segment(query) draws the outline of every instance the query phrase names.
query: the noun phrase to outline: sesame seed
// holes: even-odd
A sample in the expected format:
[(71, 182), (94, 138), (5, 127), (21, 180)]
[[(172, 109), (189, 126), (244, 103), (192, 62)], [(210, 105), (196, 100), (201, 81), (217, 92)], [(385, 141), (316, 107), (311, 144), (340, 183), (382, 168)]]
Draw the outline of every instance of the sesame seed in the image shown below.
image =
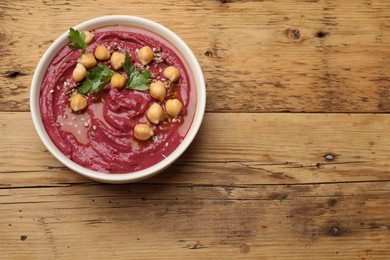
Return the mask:
[(161, 155), (165, 158), (167, 157), (163, 154)]
[(92, 127), (95, 131), (97, 129), (96, 125), (93, 125)]
[(81, 132), (79, 129), (77, 132), (80, 136)]
[(90, 125), (88, 123), (84, 123), (84, 126), (87, 127)]
[(63, 119), (66, 119), (67, 117), (67, 115), (65, 113), (63, 116)]
[(76, 129), (78, 126), (77, 122), (74, 126)]
[(55, 91), (53, 89), (48, 92), (51, 94)]
[(93, 138), (94, 137), (97, 135), (93, 132), (90, 132), (90, 134)]
[(58, 90), (60, 90), (60, 86), (57, 85), (56, 88)]

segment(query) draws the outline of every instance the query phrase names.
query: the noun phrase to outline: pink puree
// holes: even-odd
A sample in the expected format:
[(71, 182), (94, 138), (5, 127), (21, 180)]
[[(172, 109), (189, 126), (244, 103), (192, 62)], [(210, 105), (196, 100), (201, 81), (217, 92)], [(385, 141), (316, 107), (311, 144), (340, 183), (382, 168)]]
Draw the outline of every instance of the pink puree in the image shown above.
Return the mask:
[[(131, 90), (122, 90), (110, 89), (109, 84), (98, 96), (94, 95), (88, 97), (88, 110), (82, 114), (76, 114), (69, 111), (69, 95), (65, 94), (70, 87), (76, 84), (72, 78), (72, 72), (81, 53), (80, 51), (71, 51), (66, 45), (55, 57), (48, 68), (41, 87), (40, 102), (42, 120), (48, 134), (58, 149), (73, 161), (84, 167), (94, 170), (109, 173), (126, 173), (145, 169), (161, 161), (174, 151), (184, 138), (191, 124), (195, 110), (195, 94), (191, 87), (193, 83), (188, 66), (182, 56), (170, 43), (158, 36), (146, 31), (122, 26), (113, 26), (94, 30), (95, 38), (85, 52), (90, 53), (99, 45), (104, 45), (109, 48), (111, 53), (115, 51), (115, 44), (119, 47), (120, 52), (128, 51), (132, 56), (132, 63), (136, 62), (136, 49), (147, 45), (153, 48), (161, 48), (163, 55), (163, 64), (155, 66), (153, 61), (150, 66), (151, 72), (159, 73), (162, 79), (164, 74), (159, 72), (160, 66), (174, 66), (178, 68), (181, 74), (176, 93), (183, 104), (182, 122), (170, 122), (166, 121), (157, 125), (153, 125), (154, 137), (147, 141), (138, 141), (132, 137), (135, 124), (148, 122), (145, 115), (150, 105), (155, 102), (148, 93)], [(110, 67), (108, 62), (103, 62)]]

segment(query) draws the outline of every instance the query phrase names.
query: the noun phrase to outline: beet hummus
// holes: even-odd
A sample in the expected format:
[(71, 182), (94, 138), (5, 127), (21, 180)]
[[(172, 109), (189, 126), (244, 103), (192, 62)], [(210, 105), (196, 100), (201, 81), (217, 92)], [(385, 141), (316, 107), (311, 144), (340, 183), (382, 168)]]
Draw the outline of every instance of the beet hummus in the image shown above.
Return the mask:
[[(48, 67), (41, 86), (40, 95), (40, 110), (43, 123), (50, 138), (57, 148), (71, 160), (88, 169), (108, 173), (128, 173), (145, 169), (165, 159), (179, 146), (190, 128), (195, 112), (196, 95), (191, 72), (182, 55), (167, 41), (154, 33), (141, 29), (118, 25), (99, 28), (80, 34), (87, 43), (87, 37), (93, 37), (84, 50), (71, 48), (67, 45), (60, 50)], [(99, 48), (107, 50), (112, 59), (116, 55), (123, 58), (126, 52), (130, 58), (131, 69), (134, 75), (126, 73), (125, 63), (116, 63), (110, 58), (100, 57), (97, 52)], [(98, 74), (107, 81), (99, 91), (83, 92), (83, 88), (93, 85), (92, 78)], [(93, 67), (79, 65), (82, 53), (90, 55), (96, 61)], [(153, 94), (151, 85), (157, 83), (165, 87)], [(152, 55), (143, 60), (139, 53), (145, 49)], [(114, 86), (114, 74), (121, 74), (116, 76), (122, 85)], [(85, 70), (80, 79), (74, 74), (81, 67), (81, 71)], [(179, 73), (179, 77), (170, 76), (169, 68)], [(128, 82), (132, 80), (137, 87), (133, 88)]]

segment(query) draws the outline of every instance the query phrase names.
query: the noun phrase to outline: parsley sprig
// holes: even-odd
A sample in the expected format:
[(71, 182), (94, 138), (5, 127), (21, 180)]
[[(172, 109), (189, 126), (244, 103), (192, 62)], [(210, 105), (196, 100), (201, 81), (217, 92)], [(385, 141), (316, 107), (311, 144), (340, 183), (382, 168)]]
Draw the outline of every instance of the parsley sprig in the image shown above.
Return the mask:
[(100, 64), (95, 67), (92, 68), (87, 75), (87, 80), (84, 80), (81, 86), (78, 90), (77, 92), (81, 94), (96, 94), (98, 93), (107, 85), (111, 78), (115, 73), (110, 70), (106, 65)]
[(141, 91), (145, 91), (149, 90), (149, 86), (147, 84), (152, 80), (150, 76), (151, 76), (150, 70), (148, 69), (143, 72), (143, 73), (139, 70), (135, 69), (135, 68), (134, 64), (131, 64), (130, 59), (131, 61), (131, 56), (126, 50), (125, 57), (125, 63), (123, 63), (123, 68), (125, 72), (128, 76), (128, 80), (126, 85), (126, 89), (131, 89)]
[[(109, 83), (111, 78), (115, 73), (108, 68), (107, 65), (99, 64), (91, 69), (87, 74), (86, 78), (82, 83), (77, 92), (81, 94), (97, 94)], [(125, 63), (123, 63), (123, 68), (124, 72), (128, 75), (128, 81), (127, 79), (126, 89), (131, 89), (139, 91), (145, 91), (149, 90), (149, 86), (147, 84), (151, 82), (151, 74), (149, 69), (148, 69), (142, 73), (141, 71), (136, 69), (134, 65), (130, 63), (131, 58), (130, 54), (126, 50), (125, 59)]]
[(86, 36), (84, 32), (82, 32), (80, 33), (79, 31), (72, 28), (70, 28), (69, 31), (68, 40), (72, 42), (74, 44), (68, 44), (68, 47), (73, 50), (76, 50), (81, 49), (83, 53), (84, 53), (86, 49), (88, 46), (89, 45), (84, 42)]

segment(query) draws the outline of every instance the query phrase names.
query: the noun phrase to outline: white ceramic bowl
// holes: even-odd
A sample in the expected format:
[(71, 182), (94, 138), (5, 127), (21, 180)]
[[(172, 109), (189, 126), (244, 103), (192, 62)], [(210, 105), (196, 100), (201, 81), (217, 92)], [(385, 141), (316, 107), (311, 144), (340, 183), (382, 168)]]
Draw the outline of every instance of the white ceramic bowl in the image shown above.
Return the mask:
[(135, 172), (120, 174), (110, 174), (94, 171), (81, 166), (72, 161), (61, 152), (57, 148), (50, 139), (43, 125), (40, 113), (39, 102), (40, 90), (41, 84), (47, 68), (58, 51), (62, 49), (68, 42), (68, 32), (63, 33), (48, 49), (40, 60), (32, 79), (30, 97), (30, 106), (33, 122), (39, 136), (46, 147), (58, 160), (69, 168), (78, 173), (93, 180), (110, 183), (126, 183), (138, 181), (155, 175), (163, 170), (173, 163), (187, 148), (193, 140), (199, 129), (205, 112), (206, 92), (204, 78), (199, 64), (195, 56), (185, 42), (174, 33), (165, 27), (153, 21), (138, 17), (121, 15), (105, 16), (89, 20), (73, 27), (79, 30), (90, 30), (99, 27), (122, 24), (132, 26), (150, 31), (162, 37), (170, 42), (182, 55), (189, 65), (193, 77), (195, 82), (196, 94), (196, 110), (192, 124), (187, 134), (181, 144), (177, 147), (175, 151), (158, 163), (146, 169)]

